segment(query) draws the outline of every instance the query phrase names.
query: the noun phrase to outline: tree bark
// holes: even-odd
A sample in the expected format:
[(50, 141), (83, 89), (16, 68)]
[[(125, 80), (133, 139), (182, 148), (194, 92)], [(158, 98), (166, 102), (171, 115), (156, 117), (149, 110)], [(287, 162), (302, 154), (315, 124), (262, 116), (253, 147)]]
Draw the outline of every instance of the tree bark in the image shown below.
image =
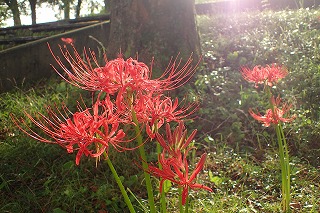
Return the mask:
[(161, 69), (165, 68), (171, 57), (176, 57), (180, 52), (180, 57), (187, 59), (192, 52), (196, 60), (201, 54), (199, 36), (196, 28), (195, 11), (195, 5), (194, 0), (111, 0), (111, 26), (109, 40), (109, 44), (107, 49), (108, 57), (116, 57), (120, 50), (125, 57), (135, 57), (138, 52), (139, 60), (146, 63), (151, 60), (153, 56), (155, 57), (154, 66)]
[(20, 13), (17, 0), (5, 0), (6, 5), (7, 4), (11, 11), (13, 15), (14, 25), (15, 26), (20, 26), (21, 24)]

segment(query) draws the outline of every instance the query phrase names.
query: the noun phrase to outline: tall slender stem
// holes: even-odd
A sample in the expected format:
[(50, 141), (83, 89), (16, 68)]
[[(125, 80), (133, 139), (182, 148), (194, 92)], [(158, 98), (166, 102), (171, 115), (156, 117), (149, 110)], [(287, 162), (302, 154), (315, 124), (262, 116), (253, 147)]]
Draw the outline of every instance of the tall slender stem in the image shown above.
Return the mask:
[(289, 155), (287, 145), (283, 131), (281, 124), (282, 123), (280, 123), (276, 125), (276, 132), (278, 141), (279, 149), (279, 153), (281, 169), (282, 189), (282, 209), (285, 213), (290, 211), (290, 174)]
[[(290, 192), (290, 171), (289, 158), (289, 154), (287, 144), (284, 133), (282, 125), (282, 124), (279, 120), (279, 123), (275, 125), (275, 128), (278, 142), (279, 154), (281, 170), (281, 180), (282, 184), (281, 188), (282, 196), (282, 208), (283, 212), (290, 212), (290, 201), (291, 197)], [(271, 109), (272, 109), (273, 114), (276, 114), (275, 109), (274, 103), (272, 103), (272, 94), (269, 87), (266, 87), (266, 92), (268, 96)]]
[(142, 160), (142, 165), (144, 172), (144, 174), (146, 185), (148, 196), (148, 200), (150, 209), (150, 213), (154, 213), (156, 212), (155, 207), (154, 197), (150, 174), (147, 172), (146, 172), (148, 168), (147, 160), (142, 138), (141, 131), (139, 127), (139, 123), (137, 119), (136, 113), (132, 109), (132, 115), (133, 121), (135, 124), (136, 139), (138, 143), (139, 148), (140, 156)]
[(179, 207), (180, 213), (184, 213), (184, 209), (182, 203), (182, 188), (180, 187), (178, 188), (179, 196)]
[(185, 209), (185, 213), (188, 213), (189, 211), (189, 197), (187, 194), (186, 200)]
[(135, 211), (133, 206), (124, 187), (119, 176), (118, 175), (111, 161), (107, 155), (106, 160), (111, 171), (117, 183), (124, 198), (125, 202), (126, 203), (128, 208), (129, 208), (130, 213), (134, 213), (137, 211)]
[[(167, 212), (166, 207), (165, 191), (164, 189), (165, 187), (163, 186), (167, 185), (165, 183), (162, 187), (160, 196), (161, 212), (164, 213), (166, 213)], [(161, 152), (161, 147), (160, 143), (157, 143), (156, 147), (157, 151), (158, 156)], [(159, 165), (159, 169), (162, 169), (162, 167), (160, 163)], [(168, 181), (170, 180), (165, 180)]]
[(279, 128), (281, 135), (281, 137), (283, 142), (284, 154), (284, 160), (286, 176), (285, 175), (286, 180), (285, 185), (285, 193), (286, 191), (285, 198), (285, 202), (286, 210), (284, 211), (290, 211), (290, 203), (291, 199), (290, 192), (291, 179), (290, 174), (291, 173), (290, 168), (290, 161), (288, 147), (282, 126), (281, 127), (279, 123)]

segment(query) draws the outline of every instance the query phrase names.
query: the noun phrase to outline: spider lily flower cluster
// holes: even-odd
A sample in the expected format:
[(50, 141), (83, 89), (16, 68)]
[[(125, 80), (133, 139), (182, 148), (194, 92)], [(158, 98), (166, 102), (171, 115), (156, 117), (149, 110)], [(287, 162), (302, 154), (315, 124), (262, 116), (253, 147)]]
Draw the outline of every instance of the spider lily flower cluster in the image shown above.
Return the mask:
[(276, 98), (272, 95), (271, 91), (271, 87), (281, 79), (285, 77), (288, 73), (287, 69), (284, 67), (273, 64), (274, 65), (264, 67), (258, 66), (254, 67), (252, 70), (244, 66), (241, 71), (243, 78), (249, 82), (255, 83), (255, 87), (258, 87), (258, 84), (262, 84), (268, 88), (266, 90), (270, 98), (269, 102), (271, 107), (267, 109), (265, 115), (261, 115), (260, 113), (256, 113), (251, 109), (249, 109), (249, 114), (255, 119), (263, 123), (264, 126), (268, 127), (271, 123), (276, 124), (280, 122), (292, 122), (295, 118), (295, 114), (289, 118), (283, 117), (289, 112), (292, 105), (285, 103), (280, 107), (281, 102), (281, 98), (279, 96)]
[(179, 123), (173, 133), (171, 133), (169, 124), (166, 125), (167, 140), (164, 139), (161, 134), (156, 133), (156, 137), (158, 141), (163, 148), (162, 152), (158, 157), (158, 166), (149, 165), (149, 172), (154, 175), (161, 178), (160, 185), (160, 193), (162, 190), (164, 181), (168, 180), (176, 184), (183, 189), (182, 194), (182, 205), (185, 205), (187, 198), (189, 189), (204, 189), (212, 192), (212, 189), (208, 187), (201, 184), (195, 183), (195, 179), (199, 173), (203, 168), (207, 154), (203, 153), (195, 169), (189, 177), (189, 166), (187, 158), (188, 153), (193, 147), (189, 147), (190, 142), (191, 142), (195, 135), (196, 131), (193, 131), (189, 138), (186, 137), (187, 133), (183, 124), (184, 123)]
[[(153, 139), (155, 129), (151, 128), (156, 124), (159, 129), (164, 122), (179, 121), (191, 114), (197, 109), (197, 104), (192, 104), (185, 107), (180, 105), (177, 99), (173, 100), (163, 94), (163, 91), (172, 89), (182, 84), (182, 79), (187, 80), (194, 73), (195, 68), (190, 66), (191, 62), (191, 57), (182, 70), (178, 70), (174, 61), (166, 72), (167, 79), (164, 74), (161, 78), (155, 80), (151, 79), (151, 72), (146, 64), (130, 58), (126, 60), (119, 58), (106, 62), (105, 67), (98, 67), (94, 68), (81, 58), (80, 54), (74, 49), (74, 59), (69, 51), (66, 48), (62, 53), (71, 66), (71, 70), (67, 69), (58, 57), (53, 55), (60, 66), (62, 67), (64, 74), (55, 69), (67, 82), (86, 90), (99, 93), (92, 107), (83, 109), (79, 104), (77, 113), (73, 113), (66, 107), (56, 113), (50, 106), (47, 111), (48, 116), (40, 114), (34, 119), (30, 114), (26, 113), (27, 117), (34, 123), (43, 130), (43, 132), (52, 138), (51, 140), (43, 138), (26, 126), (22, 127), (25, 123), (22, 119), (21, 123), (15, 119), (16, 123), (21, 129), (32, 137), (43, 142), (47, 142), (56, 143), (66, 148), (70, 152), (77, 149), (79, 153), (83, 153), (92, 157), (98, 157), (111, 144), (115, 147), (125, 149), (118, 144), (126, 141), (121, 141), (125, 136), (120, 124), (133, 124), (131, 111), (134, 110), (137, 116), (139, 123), (146, 127), (146, 131)], [(98, 143), (98, 153), (94, 154), (90, 150), (89, 145)], [(93, 52), (91, 52), (91, 59), (98, 65)], [(91, 61), (89, 56), (85, 52), (85, 57), (87, 61)], [(78, 154), (76, 162), (79, 163), (79, 159), (82, 154)], [(105, 98), (101, 99), (104, 94)]]
[(242, 68), (241, 72), (245, 80), (255, 83), (255, 87), (258, 87), (258, 84), (264, 84), (264, 90), (268, 94), (270, 108), (266, 110), (265, 116), (259, 113), (255, 113), (252, 109), (249, 109), (249, 112), (252, 117), (258, 121), (263, 123), (264, 126), (268, 127), (273, 123), (277, 137), (278, 143), (281, 172), (282, 184), (281, 188), (282, 198), (282, 208), (283, 212), (290, 212), (290, 202), (291, 198), (290, 191), (290, 184), (291, 180), (290, 175), (290, 163), (288, 147), (285, 135), (283, 130), (282, 123), (288, 122), (292, 122), (296, 116), (294, 115), (287, 117), (283, 117), (289, 112), (292, 105), (285, 103), (280, 106), (281, 102), (281, 98), (278, 96), (276, 99), (273, 95), (271, 91), (273, 85), (286, 76), (288, 72), (286, 68), (273, 64), (272, 66), (268, 66), (264, 67), (258, 66), (254, 67), (252, 70), (248, 68)]
[(286, 122), (291, 122), (295, 119), (295, 115), (290, 116), (292, 117), (286, 118), (283, 116), (288, 113), (291, 107), (292, 106), (286, 103), (283, 104), (282, 107), (279, 107), (281, 102), (281, 98), (279, 96), (276, 98), (275, 99), (273, 95), (271, 98), (271, 100), (272, 108), (267, 109), (264, 116), (259, 113), (257, 114), (251, 109), (249, 109), (249, 112), (252, 117), (256, 120), (262, 122), (264, 126), (269, 127), (271, 123), (272, 124), (278, 124), (279, 122), (288, 123)]
[(275, 64), (270, 65), (272, 66), (268, 65), (265, 67), (260, 66), (256, 66), (252, 69), (245, 67), (242, 68), (241, 71), (243, 78), (249, 82), (251, 82), (255, 83), (255, 87), (258, 87), (258, 84), (266, 84), (267, 86), (271, 86), (276, 83), (281, 79), (285, 77), (288, 73), (287, 69), (285, 67), (279, 66)]
[[(182, 122), (187, 117), (195, 112), (198, 107), (198, 103), (184, 104), (179, 103), (178, 99), (173, 99), (165, 95), (165, 91), (173, 90), (185, 84), (195, 73), (196, 66), (192, 66), (191, 56), (184, 65), (176, 58), (170, 62), (165, 72), (158, 79), (151, 79), (152, 71), (147, 65), (132, 58), (126, 60), (121, 57), (108, 61), (105, 56), (105, 66), (100, 67), (94, 53), (85, 50), (82, 57), (71, 44), (74, 53), (69, 52), (66, 46), (60, 48), (62, 55), (69, 65), (65, 65), (59, 57), (55, 55), (49, 46), (51, 52), (58, 65), (62, 68), (62, 72), (53, 66), (54, 70), (67, 82), (82, 89), (98, 94), (97, 96), (93, 95), (93, 102), (91, 107), (84, 106), (79, 104), (77, 112), (73, 113), (64, 105), (62, 109), (47, 107), (47, 115), (39, 113), (33, 116), (26, 112), (26, 116), (49, 137), (45, 137), (29, 127), (23, 119), (17, 119), (12, 114), (12, 119), (21, 130), (31, 137), (41, 142), (58, 144), (66, 149), (68, 153), (76, 152), (76, 164), (78, 165), (83, 155), (95, 158), (99, 158), (102, 154), (108, 159), (108, 150), (110, 146), (121, 152), (134, 149), (143, 145), (134, 146), (130, 149), (127, 144), (133, 142), (137, 138), (129, 138), (123, 128), (130, 129), (128, 126), (142, 127), (148, 136), (150, 140), (156, 138), (163, 148), (163, 152), (159, 154), (159, 163), (164, 169), (158, 170), (153, 166), (148, 167), (147, 172), (161, 178), (161, 187), (164, 180), (169, 180), (183, 188), (183, 205), (185, 203), (189, 188), (201, 188), (212, 191), (209, 187), (195, 183), (195, 178), (204, 166), (206, 155), (203, 154), (194, 172), (189, 176), (189, 167), (187, 159), (190, 141), (195, 136), (195, 130), (187, 140), (185, 128)], [(167, 142), (157, 131), (166, 123)], [(178, 126), (174, 133), (170, 132), (169, 122), (179, 122)], [(140, 129), (139, 135), (144, 131)]]
[(62, 110), (47, 107), (47, 116), (40, 113), (35, 117), (32, 117), (29, 113), (25, 112), (26, 116), (51, 139), (42, 136), (30, 128), (28, 126), (24, 120), (18, 120), (12, 116), (13, 119), (17, 126), (24, 132), (31, 137), (39, 141), (47, 143), (56, 143), (63, 147), (70, 153), (71, 153), (77, 150), (76, 160), (76, 164), (79, 165), (81, 156), (84, 155), (92, 157), (99, 157), (104, 152), (108, 150), (110, 144), (118, 150), (126, 149), (120, 144), (128, 141), (124, 140), (125, 134), (122, 129), (119, 128), (120, 123), (129, 123), (129, 120), (119, 116), (121, 115), (116, 111), (108, 95), (105, 99), (101, 100), (98, 98), (91, 108), (82, 109), (79, 105), (77, 112), (73, 113), (64, 105)]
[(182, 60), (173, 59), (175, 60), (170, 61), (166, 70), (158, 79), (151, 79), (152, 73), (152, 69), (150, 70), (147, 65), (131, 58), (126, 60), (121, 57), (110, 61), (105, 58), (106, 66), (100, 67), (93, 50), (88, 53), (84, 50), (84, 61), (82, 57), (73, 46), (73, 54), (68, 51), (70, 50), (60, 48), (64, 58), (72, 68), (70, 69), (54, 54), (49, 46), (51, 52), (58, 65), (62, 68), (63, 72), (58, 71), (55, 67), (53, 67), (58, 74), (65, 80), (71, 84), (88, 91), (103, 91), (111, 95), (123, 92), (128, 89), (135, 91), (139, 91), (143, 93), (158, 92), (162, 93), (162, 92), (175, 89), (186, 83), (192, 77), (196, 70), (196, 66), (192, 68), (192, 58), (191, 56), (183, 66), (179, 69)]

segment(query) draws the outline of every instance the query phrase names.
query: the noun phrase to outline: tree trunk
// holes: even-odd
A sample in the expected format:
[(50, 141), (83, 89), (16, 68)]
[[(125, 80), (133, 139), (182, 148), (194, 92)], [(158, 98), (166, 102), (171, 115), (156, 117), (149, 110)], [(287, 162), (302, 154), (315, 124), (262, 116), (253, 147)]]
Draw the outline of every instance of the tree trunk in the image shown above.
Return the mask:
[(163, 70), (166, 66), (172, 56), (174, 57), (180, 53), (180, 57), (187, 59), (192, 52), (196, 61), (201, 53), (199, 37), (196, 27), (195, 16), (195, 5), (194, 0), (111, 0), (111, 27), (109, 40), (109, 44), (107, 50), (108, 57), (116, 57), (120, 50), (125, 57), (135, 57), (137, 53), (140, 61), (147, 63), (155, 56), (154, 66)]
[(67, 20), (71, 19), (70, 18), (70, 0), (63, 0), (64, 15), (64, 19)]
[(35, 25), (36, 23), (36, 4), (37, 0), (29, 0), (31, 11), (32, 25)]
[(5, 0), (6, 5), (7, 4), (11, 11), (13, 15), (14, 22), (14, 26), (20, 26), (21, 24), (20, 13), (17, 0)]
[(79, 18), (80, 16), (80, 12), (81, 8), (82, 0), (78, 0), (77, 2), (76, 9), (75, 18)]

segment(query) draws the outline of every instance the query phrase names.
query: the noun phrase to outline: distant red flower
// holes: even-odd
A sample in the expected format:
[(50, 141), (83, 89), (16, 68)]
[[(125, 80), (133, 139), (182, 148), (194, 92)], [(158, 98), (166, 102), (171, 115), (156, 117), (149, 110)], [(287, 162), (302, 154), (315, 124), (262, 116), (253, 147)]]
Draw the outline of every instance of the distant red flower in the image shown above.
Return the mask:
[(189, 166), (187, 160), (187, 153), (182, 157), (171, 157), (167, 158), (164, 150), (159, 156), (158, 162), (161, 166), (161, 170), (158, 166), (149, 165), (148, 169), (151, 174), (157, 177), (161, 178), (160, 185), (160, 193), (162, 190), (164, 181), (169, 180), (173, 183), (177, 184), (178, 186), (183, 188), (182, 195), (182, 205), (185, 205), (188, 194), (190, 189), (204, 189), (211, 192), (214, 191), (210, 188), (201, 184), (195, 182), (197, 176), (203, 168), (205, 162), (206, 156), (205, 152), (201, 157), (200, 160), (191, 175), (189, 175)]
[(62, 41), (67, 44), (71, 44), (74, 43), (74, 39), (72, 38), (61, 38), (61, 42)]
[(55, 143), (65, 148), (70, 153), (76, 150), (77, 151), (76, 160), (76, 164), (78, 165), (83, 154), (92, 157), (98, 157), (103, 153), (108, 150), (109, 145), (111, 145), (117, 149), (121, 150), (125, 148), (119, 145), (127, 141), (123, 141), (125, 134), (122, 129), (119, 129), (119, 124), (120, 120), (117, 114), (113, 114), (112, 110), (111, 102), (107, 98), (104, 100), (99, 100), (93, 105), (92, 109), (87, 108), (68, 116), (70, 112), (65, 106), (62, 111), (56, 111), (49, 107), (47, 109), (47, 116), (40, 113), (38, 113), (37, 117), (33, 117), (29, 114), (25, 113), (28, 118), (48, 136), (52, 138), (50, 140), (37, 133), (29, 127), (24, 120), (18, 120), (12, 116), (14, 122), (22, 131), (31, 137), (39, 141), (47, 143)]
[(261, 115), (259, 112), (258, 114), (254, 113), (252, 109), (249, 109), (249, 112), (253, 118), (263, 123), (263, 125), (267, 127), (271, 125), (269, 124), (277, 124), (281, 121), (282, 122), (290, 122), (294, 120), (295, 119), (295, 115), (294, 115), (289, 118), (285, 118), (283, 117), (290, 109), (291, 107), (292, 106), (285, 103), (280, 109), (279, 106), (281, 102), (281, 98), (279, 97), (276, 98), (272, 97), (271, 101), (273, 105), (273, 109), (268, 109), (265, 114), (266, 115)]
[(241, 71), (243, 78), (249, 82), (251, 82), (255, 83), (256, 88), (258, 84), (265, 84), (269, 86), (271, 86), (279, 80), (285, 77), (288, 73), (287, 69), (284, 67), (273, 64), (274, 65), (263, 67), (259, 66), (255, 66), (252, 70), (246, 67), (242, 67)]

